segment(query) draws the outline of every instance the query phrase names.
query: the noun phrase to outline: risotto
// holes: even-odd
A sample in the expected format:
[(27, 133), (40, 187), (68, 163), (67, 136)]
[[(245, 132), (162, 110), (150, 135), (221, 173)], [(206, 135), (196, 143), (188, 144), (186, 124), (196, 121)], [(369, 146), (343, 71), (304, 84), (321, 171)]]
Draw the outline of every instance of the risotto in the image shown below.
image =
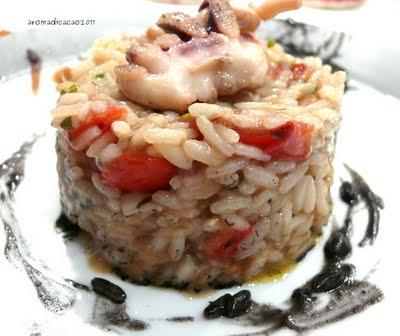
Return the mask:
[[(60, 98), (52, 112), (52, 125), (58, 129), (56, 146), (62, 207), (66, 215), (92, 236), (102, 257), (134, 281), (199, 289), (242, 283), (280, 264), (295, 261), (307, 252), (327, 221), (330, 211), (330, 189), (333, 177), (332, 165), (335, 135), (341, 119), (339, 110), (346, 76), (343, 72), (332, 73), (331, 67), (312, 57), (298, 59), (284, 52), (281, 46), (270, 41), (262, 43), (250, 33), (241, 33), (233, 37), (220, 32), (176, 42), (179, 46), (214, 37), (222, 40), (218, 45), (237, 43), (236, 47), (248, 50), (251, 58), (256, 52), (258, 65), (251, 75), (252, 67), (242, 68), (237, 76), (232, 61), (220, 71), (212, 67), (201, 73), (202, 78), (211, 73), (213, 77), (199, 90), (190, 91), (197, 85), (196, 78), (178, 73), (175, 64), (182, 64), (186, 53), (172, 56), (173, 46), (159, 48), (150, 55), (153, 62), (158, 52), (167, 54), (174, 62), (161, 75), (146, 61), (147, 78), (137, 73), (128, 79), (138, 86), (136, 81), (141, 81), (141, 92), (131, 91), (125, 76), (126, 68), (137, 70), (137, 58), (144, 57), (139, 48), (153, 48), (160, 36), (169, 35), (165, 24), (162, 29), (150, 28), (144, 36), (138, 38), (129, 35), (96, 41), (88, 58), (73, 67), (63, 67), (55, 75)], [(224, 71), (236, 84), (221, 94), (220, 78), (214, 76)], [(185, 94), (179, 88), (183, 79), (192, 83)], [(155, 78), (168, 84), (156, 87)]]

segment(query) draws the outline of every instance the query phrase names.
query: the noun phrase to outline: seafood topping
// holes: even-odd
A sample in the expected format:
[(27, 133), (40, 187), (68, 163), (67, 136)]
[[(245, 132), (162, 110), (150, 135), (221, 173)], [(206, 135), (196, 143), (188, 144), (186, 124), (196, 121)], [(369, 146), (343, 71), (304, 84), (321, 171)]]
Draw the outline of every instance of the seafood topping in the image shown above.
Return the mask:
[(164, 110), (186, 111), (189, 105), (197, 101), (206, 102), (214, 101), (220, 96), (231, 95), (245, 88), (254, 89), (261, 86), (264, 82), (268, 66), (261, 43), (242, 37), (231, 39), (224, 35), (213, 32), (205, 38), (195, 36), (188, 42), (179, 41), (165, 50), (157, 43), (143, 43), (137, 42), (127, 50), (127, 59), (130, 64), (117, 66), (115, 70), (119, 87), (125, 96), (135, 102), (155, 109)]
[(230, 5), (228, 0), (207, 0), (200, 6), (200, 10), (209, 7), (210, 12), (209, 17), (208, 25), (209, 30), (216, 31), (225, 35), (233, 38), (237, 38), (240, 34), (238, 22), (236, 18), (235, 13), (233, 9)]
[(263, 85), (268, 68), (263, 43), (250, 33), (257, 28), (261, 20), (273, 17), (280, 12), (297, 8), (301, 5), (301, 0), (275, 0), (266, 2), (258, 7), (232, 7), (228, 0), (204, 0), (196, 17), (191, 17), (183, 13), (176, 12), (163, 14), (157, 22), (157, 27), (150, 27), (145, 37), (136, 38), (126, 52), (128, 64), (116, 66), (115, 72), (120, 90), (131, 101), (156, 109), (163, 110), (186, 111), (189, 105), (197, 101), (204, 102), (211, 102), (222, 96), (232, 95), (243, 89), (255, 89)]
[(180, 39), (184, 41), (188, 41), (193, 37), (207, 37), (207, 31), (196, 19), (189, 16), (183, 13), (177, 12), (167, 13), (162, 15), (157, 22), (157, 25), (161, 28), (166, 32), (172, 33), (178, 35)]
[[(134, 102), (156, 109), (163, 110), (186, 111), (189, 105), (197, 101), (204, 102), (214, 102), (218, 97), (232, 95), (243, 89), (255, 89), (263, 85), (268, 68), (263, 43), (248, 32), (257, 27), (259, 21), (257, 13), (253, 10), (248, 9), (245, 16), (242, 8), (234, 10), (227, 0), (207, 0), (202, 5), (197, 17), (191, 17), (185, 14), (177, 12), (163, 14), (157, 22), (158, 28), (150, 28), (155, 34), (147, 34), (145, 38), (141, 37), (134, 40), (126, 52), (128, 64), (116, 66), (115, 71), (119, 88), (126, 97)], [(239, 27), (244, 27), (242, 34)]]

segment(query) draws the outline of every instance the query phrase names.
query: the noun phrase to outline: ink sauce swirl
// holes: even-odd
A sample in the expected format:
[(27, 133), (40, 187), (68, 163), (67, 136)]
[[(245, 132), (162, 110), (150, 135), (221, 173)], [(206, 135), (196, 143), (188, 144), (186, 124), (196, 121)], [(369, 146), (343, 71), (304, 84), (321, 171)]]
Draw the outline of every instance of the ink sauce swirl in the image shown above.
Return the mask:
[(0, 165), (0, 221), (3, 223), (6, 236), (6, 243), (4, 251), (5, 257), (16, 266), (24, 270), (34, 287), (40, 300), (45, 308), (50, 311), (57, 314), (61, 313), (74, 303), (76, 296), (75, 291), (61, 278), (51, 272), (40, 262), (33, 257), (29, 251), (28, 246), (21, 233), (13, 208), (13, 203), (14, 193), (23, 179), (25, 171), (25, 160), (39, 136), (35, 136), (32, 141), (24, 143), (18, 151)]
[[(376, 286), (367, 281), (355, 280), (356, 267), (346, 262), (346, 259), (350, 257), (353, 248), (350, 239), (352, 232), (352, 218), (355, 206), (361, 202), (365, 203), (368, 213), (368, 221), (365, 236), (359, 244), (361, 248), (367, 243), (373, 244), (378, 234), (380, 217), (380, 211), (384, 206), (381, 198), (372, 191), (361, 175), (345, 164), (353, 182), (344, 181), (340, 188), (340, 198), (348, 207), (343, 226), (333, 231), (330, 235), (324, 247), (325, 264), (322, 270), (302, 286), (294, 290), (290, 298), (289, 306), (285, 310), (270, 304), (262, 304), (252, 301), (250, 291), (242, 290), (234, 295), (226, 294), (209, 304), (204, 310), (203, 314), (206, 319), (213, 319), (221, 317), (232, 318), (237, 318), (244, 323), (256, 326), (264, 326), (265, 330), (245, 335), (268, 335), (286, 328), (299, 333), (326, 325), (345, 318), (364, 310), (369, 306), (379, 302), (383, 299), (383, 292)], [(328, 301), (322, 308), (317, 307), (322, 293), (328, 296)]]

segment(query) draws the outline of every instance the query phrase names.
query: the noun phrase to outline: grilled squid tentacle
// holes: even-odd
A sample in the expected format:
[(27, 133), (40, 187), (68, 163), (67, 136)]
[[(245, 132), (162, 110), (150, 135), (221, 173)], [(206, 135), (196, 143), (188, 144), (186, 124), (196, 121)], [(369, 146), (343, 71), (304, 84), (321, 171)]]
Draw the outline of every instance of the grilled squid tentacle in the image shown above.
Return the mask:
[(207, 0), (200, 6), (200, 10), (209, 7), (209, 11), (210, 13), (208, 22), (209, 28), (208, 26), (209, 31), (213, 31), (221, 33), (231, 38), (237, 38), (240, 33), (239, 26), (233, 9), (230, 4), (228, 0)]
[(196, 17), (177, 12), (163, 14), (157, 22), (157, 27), (149, 29), (145, 37), (136, 39), (126, 51), (127, 64), (115, 67), (115, 73), (120, 90), (126, 97), (134, 102), (156, 109), (185, 112), (189, 105), (197, 101), (206, 102), (215, 101), (218, 97), (233, 95), (244, 89), (252, 90), (264, 85), (268, 66), (264, 51), (264, 44), (251, 33), (257, 28), (261, 20), (273, 16), (282, 11), (296, 8), (301, 4), (301, 0), (270, 0), (257, 7), (232, 7), (228, 0), (204, 0)]
[(165, 31), (171, 33), (177, 34), (183, 41), (187, 41), (194, 37), (207, 37), (208, 33), (204, 26), (203, 26), (194, 18), (187, 15), (183, 13), (177, 12), (167, 13), (162, 15), (157, 22), (157, 25)]

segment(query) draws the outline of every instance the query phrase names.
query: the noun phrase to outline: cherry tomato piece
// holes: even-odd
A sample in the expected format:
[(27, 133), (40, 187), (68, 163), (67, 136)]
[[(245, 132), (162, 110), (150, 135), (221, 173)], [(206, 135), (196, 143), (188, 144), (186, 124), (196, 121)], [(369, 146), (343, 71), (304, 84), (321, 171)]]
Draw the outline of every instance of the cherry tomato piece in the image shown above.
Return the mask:
[(239, 131), (240, 137), (240, 142), (260, 148), (268, 154), (274, 159), (289, 159), (304, 160), (310, 152), (311, 146), (311, 139), (312, 127), (303, 123), (290, 121), (274, 129), (264, 131), (249, 133)]
[(303, 75), (307, 69), (307, 65), (303, 63), (295, 63), (291, 65), (290, 69), (292, 73), (292, 79), (295, 80), (299, 80)]
[(251, 226), (247, 230), (241, 231), (237, 230), (231, 227), (224, 222), (221, 226), (222, 226), (219, 231), (212, 233), (204, 239), (202, 246), (207, 255), (212, 258), (222, 260), (226, 260), (232, 258), (236, 253), (238, 249), (238, 245), (248, 236), (251, 230)]
[(145, 151), (135, 151), (131, 150), (124, 153), (119, 157), (106, 165), (101, 172), (100, 176), (104, 184), (127, 192), (131, 191), (152, 192), (154, 191), (168, 188), (170, 179), (176, 174), (177, 168), (164, 158), (154, 157), (149, 156)]
[(93, 126), (98, 126), (101, 130), (103, 134), (107, 132), (111, 129), (111, 124), (116, 120), (122, 117), (125, 112), (125, 108), (116, 108), (112, 107), (107, 109), (104, 113), (96, 115), (89, 119), (88, 121), (81, 125), (76, 129), (68, 131), (68, 135), (70, 140), (72, 140), (81, 134), (88, 129)]

